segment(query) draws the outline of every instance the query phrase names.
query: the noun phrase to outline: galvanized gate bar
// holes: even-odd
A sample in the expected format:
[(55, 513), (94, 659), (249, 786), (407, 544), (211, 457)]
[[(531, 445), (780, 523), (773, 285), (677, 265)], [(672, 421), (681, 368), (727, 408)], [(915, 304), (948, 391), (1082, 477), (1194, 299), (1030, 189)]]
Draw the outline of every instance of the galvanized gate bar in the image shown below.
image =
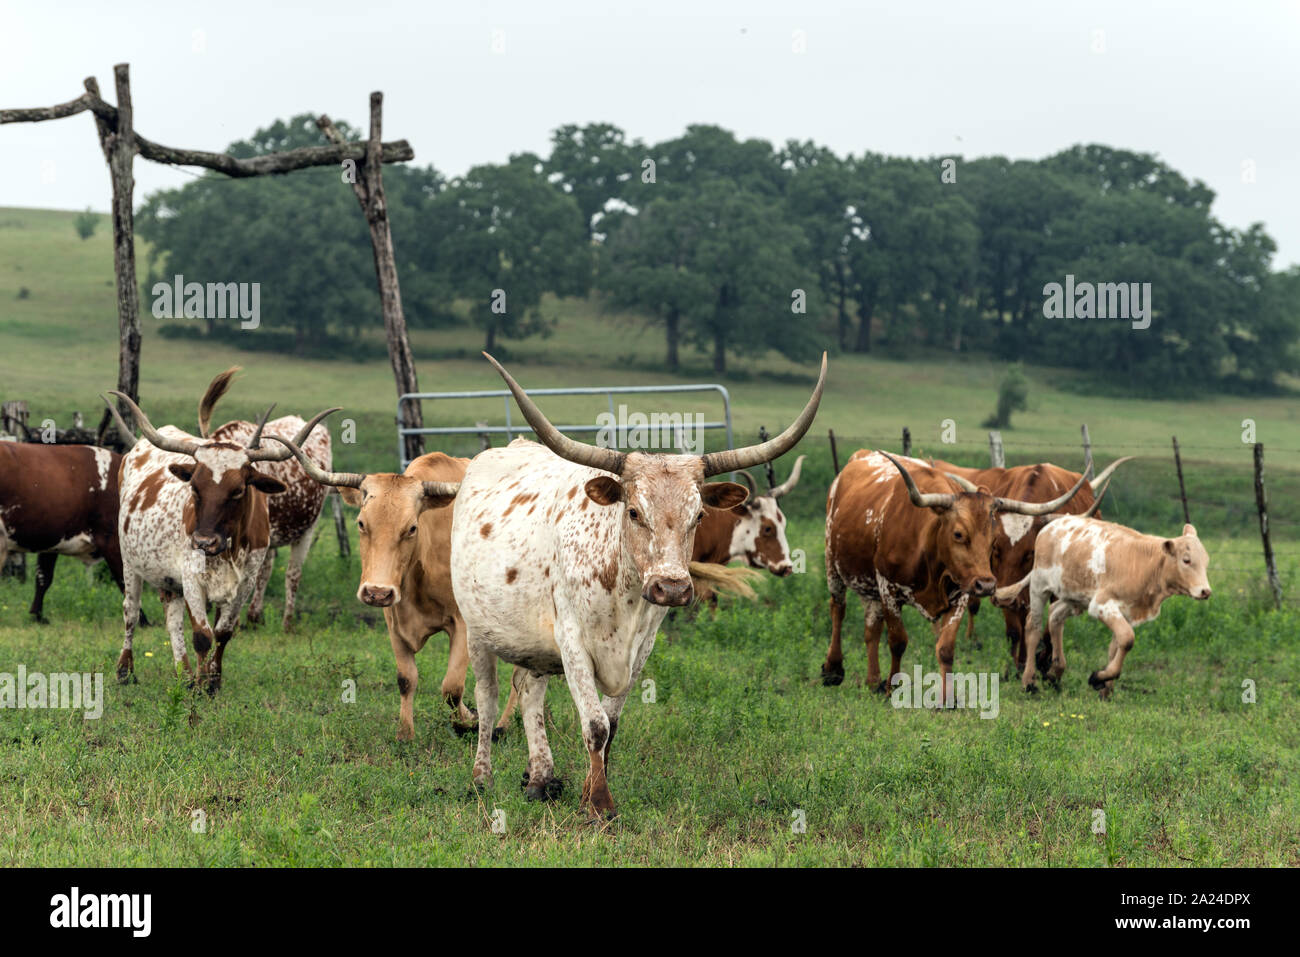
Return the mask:
[[(530, 427), (513, 427), (511, 393), (507, 388), (497, 390), (407, 393), (399, 396), (397, 403), (398, 458), (403, 470), (410, 463), (405, 457), (405, 435), (504, 434), (511, 440), (518, 433), (531, 432)], [(402, 425), (401, 410), (406, 400), (475, 399), (488, 399), (498, 397), (504, 398), (506, 424), (502, 426), (462, 426), (407, 428)], [(541, 388), (528, 390), (529, 396), (578, 395), (603, 395), (607, 397), (611, 415), (614, 411), (614, 395), (670, 394), (713, 391), (721, 395), (724, 406), (724, 420), (700, 423), (698, 427), (704, 429), (726, 429), (726, 449), (734, 449), (734, 442), (729, 393), (724, 385), (710, 383), (688, 385), (606, 387)], [(606, 427), (598, 425), (556, 425), (561, 432), (589, 433), (602, 431)], [(680, 431), (677, 436), (680, 448)]]

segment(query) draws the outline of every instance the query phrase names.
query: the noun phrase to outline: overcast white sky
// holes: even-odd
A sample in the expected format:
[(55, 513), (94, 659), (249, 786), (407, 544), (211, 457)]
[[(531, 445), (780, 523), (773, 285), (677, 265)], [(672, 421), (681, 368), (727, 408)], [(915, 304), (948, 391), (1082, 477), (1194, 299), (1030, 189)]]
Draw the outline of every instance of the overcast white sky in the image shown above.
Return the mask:
[[(1300, 1), (1231, 0), (1172, 2), (984, 2), (897, 0), (861, 3), (687, 0), (382, 3), (366, 2), (82, 3), (0, 0), (0, 107), (45, 106), (79, 96), (83, 77), (94, 74), (111, 100), (113, 63), (130, 62), (138, 131), (167, 145), (218, 150), (277, 118), (322, 111), (365, 128), (369, 91), (384, 90), (386, 139), (408, 138), (419, 162), (451, 174), (525, 150), (546, 152), (550, 129), (567, 122), (608, 121), (649, 142), (675, 135), (691, 122), (717, 123), (745, 137), (813, 139), (839, 152), (1039, 158), (1081, 141), (1154, 152), (1189, 178), (1203, 179), (1217, 194), (1215, 215), (1234, 228), (1262, 220), (1280, 247), (1275, 267), (1300, 262)], [(88, 114), (50, 122), (0, 126), (0, 206), (108, 209), (108, 176)], [(186, 182), (185, 173), (136, 159), (137, 204), (149, 191)], [(806, 53), (792, 52), (797, 29), (806, 35)], [(1254, 182), (1242, 181), (1247, 162), (1253, 162)], [(504, 42), (503, 52), (493, 51), (494, 30)]]

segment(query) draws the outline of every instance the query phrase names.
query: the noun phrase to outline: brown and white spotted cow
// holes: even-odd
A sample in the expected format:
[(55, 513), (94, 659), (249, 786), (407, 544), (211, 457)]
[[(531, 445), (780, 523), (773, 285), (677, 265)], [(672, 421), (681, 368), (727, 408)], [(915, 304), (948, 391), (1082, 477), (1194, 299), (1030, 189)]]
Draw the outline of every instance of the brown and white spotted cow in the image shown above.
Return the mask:
[[(310, 478), (299, 462), (291, 458), (283, 461), (267, 460), (260, 470), (284, 484), (286, 490), (269, 498), (270, 549), (248, 603), (247, 620), (250, 625), (262, 622), (264, 597), (278, 549), (286, 545), (290, 548), (285, 574), (285, 596), (282, 623), (283, 630), (290, 630), (294, 619), (297, 592), (300, 585), (303, 565), (310, 551), (320, 514), (328, 489)], [(209, 428), (213, 407), (227, 390), (234, 375), (241, 369), (237, 365), (218, 375), (209, 386), (199, 406), (199, 429), (201, 438), (247, 445), (258, 427), (245, 419), (228, 422), (211, 432)], [(308, 436), (302, 447), (305, 456), (319, 468), (327, 471), (332, 468), (331, 435), (323, 424)], [(291, 438), (302, 429), (304, 422), (299, 416), (284, 416), (265, 422), (262, 438), (276, 437)]]
[[(220, 687), (224, 650), (238, 623), (238, 616), (254, 585), (269, 544), (268, 496), (284, 492), (285, 484), (255, 468), (260, 463), (289, 457), (290, 450), (254, 449), (233, 442), (202, 440), (170, 425), (158, 430), (127, 396), (114, 392), (132, 411), (146, 440), (137, 442), (123, 457), (120, 469), (119, 539), (123, 562), (125, 593), (123, 608), (125, 636), (117, 671), (120, 682), (134, 678), (132, 641), (137, 622), (142, 587), (146, 583), (160, 590), (175, 664), (213, 693)], [(185, 648), (183, 623), (187, 608), (191, 619), (198, 666), (192, 668)], [(296, 441), (303, 441), (326, 413), (322, 412), (301, 429)], [(131, 436), (112, 403), (108, 403), (124, 438)], [(215, 627), (208, 621), (208, 601), (219, 607)], [(216, 652), (206, 660), (215, 640)]]
[(1049, 625), (1053, 640), (1050, 679), (1059, 679), (1065, 669), (1063, 626), (1068, 619), (1084, 612), (1106, 624), (1112, 633), (1107, 666), (1089, 674), (1089, 684), (1108, 698), (1134, 640), (1134, 628), (1157, 617), (1164, 600), (1174, 595), (1186, 595), (1202, 601), (1212, 595), (1207, 576), (1209, 557), (1192, 524), (1184, 525), (1181, 536), (1173, 539), (1144, 534), (1124, 526), (1090, 518), (1067, 516), (1054, 520), (1038, 534), (1033, 568), (1023, 580), (995, 592), (998, 603), (1014, 600), (1027, 586), (1030, 608), (1025, 636), (1026, 656), (1022, 685), (1028, 691), (1035, 690), (1035, 649), (1042, 636), (1044, 611), (1052, 601)]
[[(1041, 502), (1057, 497), (1077, 483), (1082, 475), (1049, 463), (1003, 468), (976, 469), (959, 467), (940, 460), (931, 461), (931, 467), (943, 471), (958, 480), (966, 491), (975, 491), (978, 486), (985, 486), (995, 495), (1031, 502)], [(1009, 585), (1025, 576), (1032, 567), (1037, 534), (1054, 516), (1032, 516), (1003, 512), (998, 516), (990, 559), (992, 571), (1000, 587)], [(1001, 607), (1012, 656), (1018, 669), (1024, 668), (1024, 628), (1029, 606), (1027, 596)], [(1061, 512), (1089, 516), (1096, 515), (1108, 480), (1096, 477), (1080, 488), (1076, 495), (1062, 506)], [(974, 615), (978, 608), (978, 599), (971, 602), (968, 633), (973, 629)], [(1050, 654), (1050, 647), (1040, 647), (1039, 655)], [(1118, 459), (1116, 465), (1129, 461), (1132, 457)]]
[(104, 559), (120, 589), (123, 585), (122, 567), (117, 528), (119, 455), (107, 449), (84, 445), (53, 445), (0, 441), (0, 568), (12, 551), (38, 554), (34, 598), (29, 613), (39, 621), (44, 621), (43, 601), (60, 554), (76, 558), (88, 565)]
[(780, 498), (787, 494), (797, 485), (805, 455), (799, 455), (787, 481), (773, 488), (765, 495), (759, 495), (752, 477), (745, 471), (738, 472), (749, 489), (749, 500), (728, 510), (708, 509), (694, 539), (693, 561), (723, 565), (734, 560), (744, 560), (750, 568), (764, 569), (780, 577), (790, 575), (793, 569), (786, 533), (786, 519), (778, 504)]
[(542, 445), (523, 440), (482, 452), (470, 462), (460, 486), (452, 526), (452, 580), (456, 599), (466, 624), (469, 655), (475, 671), (480, 738), (472, 776), (479, 787), (492, 784), (491, 745), (497, 705), (496, 658), (511, 662), (522, 672), (520, 698), (529, 750), (526, 797), (539, 800), (558, 792), (542, 707), (548, 678), (563, 673), (576, 706), (589, 763), (580, 804), (594, 815), (612, 816), (615, 806), (606, 781), (610, 750), (624, 704), (637, 682), (668, 608), (692, 600), (691, 558), (694, 536), (706, 507), (730, 508), (746, 500), (746, 488), (730, 482), (706, 483), (707, 478), (777, 458), (794, 446), (812, 424), (826, 380), (825, 357), (813, 396), (794, 424), (774, 439), (756, 446), (698, 456), (619, 451), (587, 445), (560, 434), (505, 370), (490, 357)]
[(1011, 512), (1027, 516), (1047, 515), (1060, 509), (1086, 483), (1082, 477), (1064, 494), (1048, 502), (1035, 503), (995, 496), (986, 487), (968, 492), (959, 480), (916, 459), (894, 457), (880, 451), (858, 450), (833, 482), (827, 500), (826, 561), (832, 627), (831, 642), (821, 671), (824, 685), (840, 685), (844, 676), (841, 632), (847, 591), (853, 590), (864, 604), (869, 686), (887, 690), (890, 684), (880, 681), (878, 649), (882, 629), (887, 626), (891, 660), (888, 682), (899, 672), (908, 637), (901, 615), (903, 605), (912, 606), (937, 627), (936, 652), (945, 689), (949, 687), (957, 628), (971, 598), (992, 596), (997, 584), (989, 564), (997, 512)]
[[(358, 508), (361, 578), (356, 597), (363, 603), (383, 610), (397, 667), (397, 682), (401, 700), (397, 738), (405, 741), (414, 739), (413, 704), (419, 678), (415, 657), (432, 635), (445, 631), (450, 641), (449, 659), (440, 692), (452, 711), (452, 727), (458, 734), (474, 729), (476, 716), (462, 702), (468, 665), (464, 624), (452, 592), (450, 535), (456, 490), (470, 460), (433, 452), (414, 459), (403, 473), (345, 473), (325, 471), (288, 440), (266, 436), (289, 447), (305, 471), (321, 488), (336, 487), (347, 504)], [(515, 704), (513, 688), (498, 729), (506, 725)]]

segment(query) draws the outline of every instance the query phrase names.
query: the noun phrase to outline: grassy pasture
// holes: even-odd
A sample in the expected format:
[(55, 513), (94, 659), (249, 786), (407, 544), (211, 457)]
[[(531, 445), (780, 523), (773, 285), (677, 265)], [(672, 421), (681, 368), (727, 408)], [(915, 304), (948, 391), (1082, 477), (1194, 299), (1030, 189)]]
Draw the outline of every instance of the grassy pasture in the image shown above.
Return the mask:
[[(1108, 499), (1107, 516), (1152, 532), (1174, 534), (1182, 524), (1168, 436), (1180, 436), (1194, 521), (1208, 541), (1215, 598), (1206, 604), (1173, 598), (1157, 621), (1141, 627), (1112, 702), (1099, 702), (1085, 677), (1103, 661), (1108, 633), (1097, 622), (1075, 619), (1067, 628), (1067, 671), (1060, 690), (1025, 697), (1014, 678), (1001, 682), (998, 717), (897, 708), (866, 688), (859, 605), (849, 602), (844, 686), (823, 689), (817, 676), (829, 633), (819, 520), (832, 471), (824, 430), (835, 428), (842, 462), (860, 445), (896, 447), (902, 426), (911, 426), (915, 452), (977, 465), (988, 460), (981, 420), (992, 408), (1002, 368), (979, 358), (942, 356), (910, 364), (877, 357), (835, 356), (802, 484), (786, 501), (793, 547), (805, 550), (808, 573), (762, 583), (760, 600), (669, 622), (646, 669), (656, 700), (632, 699), (618, 733), (610, 781), (622, 815), (605, 829), (585, 826), (576, 815), (584, 758), (568, 689), (553, 681), (548, 698), (551, 743), (568, 790), (556, 805), (527, 805), (517, 784), (527, 756), (519, 724), (495, 749), (496, 788), (480, 796), (469, 789), (473, 742), (450, 733), (437, 692), (447, 645), (438, 637), (421, 654), (415, 743), (395, 742), (398, 694), (383, 618), (354, 599), (360, 562), (340, 560), (331, 529), (322, 528), (303, 579), (300, 627), (285, 635), (277, 624), (284, 558), (271, 583), (269, 625), (235, 636), (219, 697), (194, 696), (176, 683), (161, 627), (137, 634), (137, 685), (118, 687), (110, 678), (121, 641), (120, 596), (111, 583), (62, 561), (47, 602), (48, 626), (27, 621), (32, 584), (0, 579), (0, 671), (101, 671), (108, 679), (102, 720), (59, 711), (0, 711), (0, 864), (529, 864), (1300, 865), (1300, 687), (1300, 588), (1300, 412), (1294, 398), (1211, 397), (1197, 402), (1133, 402), (1061, 391), (1059, 370), (1030, 369), (1030, 408), (1005, 435), (1009, 460), (1079, 465), (1078, 423), (1089, 423), (1099, 464), (1124, 453), (1143, 456), (1120, 471)], [(27, 398), (35, 418), (98, 417), (98, 394), (115, 383), (117, 341), (107, 219), (89, 242), (76, 239), (70, 213), (0, 208), (0, 398)], [(154, 420), (192, 426), (195, 401), (211, 374), (235, 363), (247, 367), (222, 412), (251, 417), (273, 400), (284, 413), (342, 404), (357, 424), (355, 445), (342, 444), (334, 424), (337, 469), (394, 467), (392, 379), (386, 362), (298, 360), (160, 337), (146, 304), (142, 399)], [(548, 302), (560, 322), (553, 338), (510, 344), (511, 364), (526, 387), (714, 380), (702, 355), (677, 379), (655, 370), (662, 343), (634, 317), (604, 316), (589, 301)], [(813, 371), (772, 358), (740, 364), (729, 379), (739, 440), (782, 426), (806, 400)], [(422, 385), (429, 390), (498, 388), (469, 328), (414, 332)], [(1289, 600), (1281, 613), (1266, 610), (1248, 448), (1240, 438), (1247, 417), (1266, 446), (1273, 532)], [(978, 647), (959, 639), (958, 670), (1009, 673), (1000, 617), (987, 608), (977, 619)], [(909, 612), (908, 666), (936, 669), (930, 628)], [(425, 409), (430, 423), (465, 424), (501, 413), (499, 404)], [(543, 405), (558, 420), (590, 420), (604, 405), (573, 399)], [(940, 443), (941, 421), (956, 420), (958, 444)], [(1095, 809), (1106, 812), (1106, 834), (1092, 833)], [(490, 827), (495, 809), (506, 812), (503, 834)], [(356, 703), (341, 700), (347, 680), (356, 681)], [(1242, 702), (1245, 680), (1255, 683), (1256, 703)], [(162, 620), (156, 598), (145, 596), (151, 619)], [(206, 816), (205, 833), (192, 831), (195, 810)]]

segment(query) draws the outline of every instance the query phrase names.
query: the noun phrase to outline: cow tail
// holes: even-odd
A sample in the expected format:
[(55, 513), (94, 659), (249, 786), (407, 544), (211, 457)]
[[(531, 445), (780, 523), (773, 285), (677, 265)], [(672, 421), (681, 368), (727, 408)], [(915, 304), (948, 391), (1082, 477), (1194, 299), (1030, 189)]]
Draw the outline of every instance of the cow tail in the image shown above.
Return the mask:
[(744, 567), (733, 567), (720, 564), (691, 561), (689, 565), (689, 571), (697, 596), (704, 594), (731, 594), (746, 598), (754, 598), (755, 594), (751, 583), (762, 577), (761, 573), (755, 569)]
[(996, 590), (994, 594), (994, 603), (998, 605), (1004, 605), (1014, 601), (1021, 591), (1027, 586), (1032, 575), (1032, 572), (1016, 583)]
[(236, 373), (242, 370), (240, 366), (233, 366), (217, 375), (210, 383), (201, 400), (198, 407), (199, 436), (206, 439), (209, 435), (209, 428), (213, 410), (217, 402), (228, 390)]

